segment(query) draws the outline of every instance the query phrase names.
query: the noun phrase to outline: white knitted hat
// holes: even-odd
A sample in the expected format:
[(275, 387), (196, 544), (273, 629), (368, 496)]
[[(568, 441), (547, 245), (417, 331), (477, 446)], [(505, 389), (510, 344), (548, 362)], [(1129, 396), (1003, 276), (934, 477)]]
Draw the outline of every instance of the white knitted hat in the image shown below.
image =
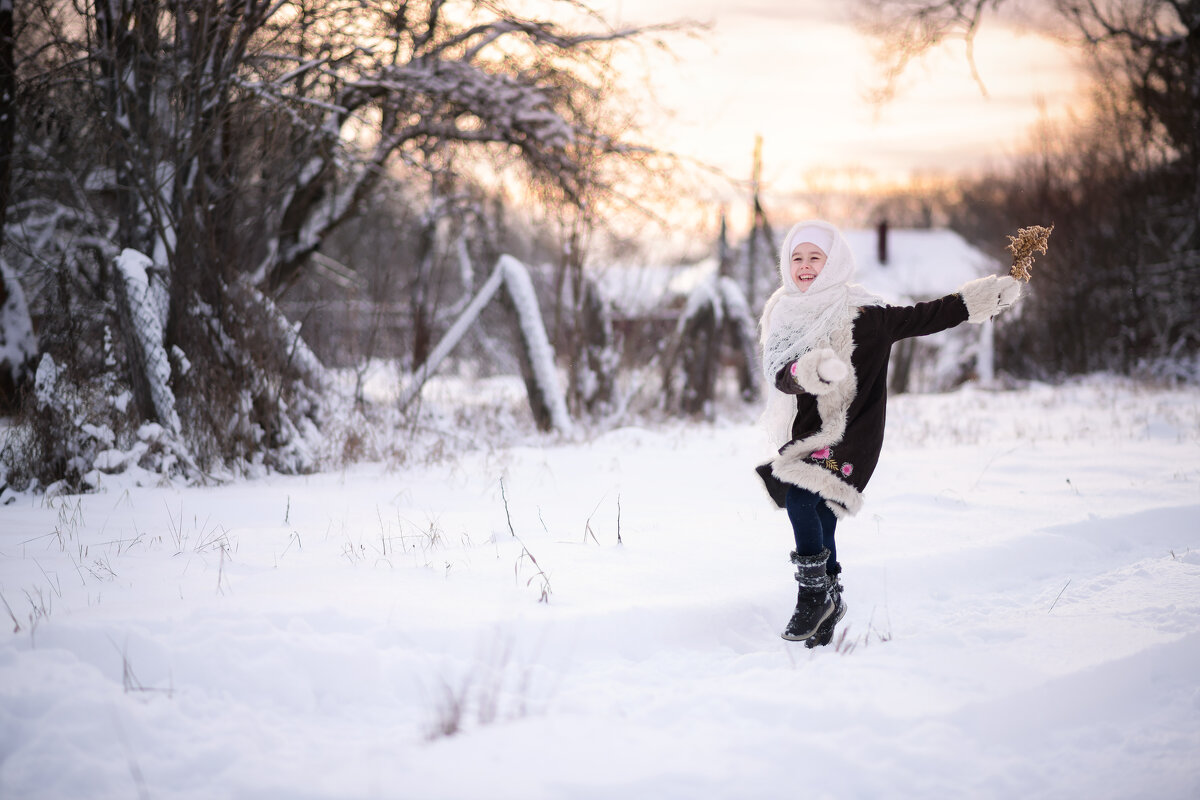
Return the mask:
[(787, 251), (789, 258), (795, 247), (804, 242), (808, 242), (816, 245), (828, 256), (831, 251), (834, 240), (834, 233), (826, 228), (814, 225), (804, 225), (795, 230), (789, 240)]

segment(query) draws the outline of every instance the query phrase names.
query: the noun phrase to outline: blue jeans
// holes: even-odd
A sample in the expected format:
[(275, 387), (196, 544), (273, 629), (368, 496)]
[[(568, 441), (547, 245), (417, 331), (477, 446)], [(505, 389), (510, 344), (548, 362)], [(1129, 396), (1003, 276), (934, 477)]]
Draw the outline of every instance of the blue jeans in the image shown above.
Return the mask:
[(834, 564), (837, 560), (835, 538), (837, 518), (823, 499), (818, 495), (808, 490), (789, 485), (786, 496), (786, 507), (793, 529), (797, 553), (802, 556), (815, 555), (827, 548), (830, 553), (828, 564)]

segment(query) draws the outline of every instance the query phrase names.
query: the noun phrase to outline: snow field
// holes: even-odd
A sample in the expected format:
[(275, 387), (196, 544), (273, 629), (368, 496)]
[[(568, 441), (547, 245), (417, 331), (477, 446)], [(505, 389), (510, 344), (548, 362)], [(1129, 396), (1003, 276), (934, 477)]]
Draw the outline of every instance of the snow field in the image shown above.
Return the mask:
[(838, 527), (848, 609), (841, 646), (810, 650), (777, 637), (794, 603), (786, 516), (772, 508), (751, 469), (764, 455), (761, 435), (746, 421), (611, 431), (586, 442), (544, 438), (425, 466), (366, 465), (334, 474), (266, 478), (207, 488), (145, 488), (113, 482), (96, 495), (51, 498), (20, 496), (0, 510), (1, 618), (18, 629), (0, 640), (0, 797), (735, 798), (803, 792), (810, 797), (1195, 797), (1200, 780), (1200, 391), (1149, 389), (1099, 378), (1070, 386), (893, 398), (887, 443), (862, 513)]

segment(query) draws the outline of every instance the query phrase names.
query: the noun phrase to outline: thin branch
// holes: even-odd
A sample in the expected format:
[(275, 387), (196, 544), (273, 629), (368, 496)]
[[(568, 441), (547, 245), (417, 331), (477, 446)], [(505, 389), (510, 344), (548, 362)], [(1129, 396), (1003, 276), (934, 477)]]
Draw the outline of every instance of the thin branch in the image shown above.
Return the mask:
[(1053, 609), (1070, 583), (1072, 579), (1068, 579), (1062, 590), (1058, 594), (1050, 607), (1047, 612), (1049, 614)]

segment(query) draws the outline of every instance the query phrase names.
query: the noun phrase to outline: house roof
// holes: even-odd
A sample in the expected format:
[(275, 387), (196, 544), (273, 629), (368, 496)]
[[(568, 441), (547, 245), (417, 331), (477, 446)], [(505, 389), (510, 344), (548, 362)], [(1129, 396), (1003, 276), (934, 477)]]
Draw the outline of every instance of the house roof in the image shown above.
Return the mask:
[(596, 282), (603, 296), (612, 303), (618, 314), (626, 316), (641, 316), (669, 306), (673, 300), (686, 296), (701, 282), (716, 273), (718, 266), (716, 257), (709, 257), (694, 264), (667, 266), (609, 266), (591, 271), (591, 276)]
[[(857, 267), (856, 281), (882, 296), (889, 302), (903, 303), (939, 297), (956, 290), (969, 280), (1001, 271), (1002, 264), (971, 245), (957, 233), (948, 229), (893, 229), (888, 231), (888, 264), (880, 264), (877, 255), (877, 232), (874, 228), (843, 231), (854, 255)], [(593, 273), (604, 295), (614, 303), (619, 313), (638, 315), (670, 304), (672, 299), (688, 293), (717, 270), (717, 258), (709, 257), (693, 265), (669, 267), (610, 267)], [(777, 279), (760, 287), (760, 302), (777, 287)]]
[(857, 267), (857, 281), (893, 302), (899, 302), (929, 299), (951, 293), (969, 281), (987, 274), (994, 274), (1002, 269), (1002, 264), (971, 245), (960, 235), (948, 229), (908, 229), (888, 230), (888, 264), (879, 264), (877, 231), (873, 229), (844, 231), (844, 235), (854, 254)]

